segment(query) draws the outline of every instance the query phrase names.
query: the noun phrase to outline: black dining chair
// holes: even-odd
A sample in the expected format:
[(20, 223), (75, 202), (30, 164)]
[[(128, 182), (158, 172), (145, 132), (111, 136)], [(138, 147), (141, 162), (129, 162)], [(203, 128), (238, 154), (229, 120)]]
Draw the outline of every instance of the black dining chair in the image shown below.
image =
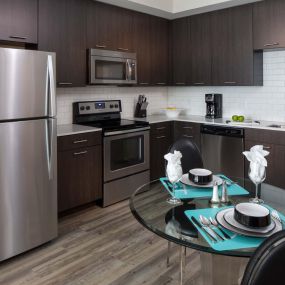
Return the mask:
[[(188, 171), (194, 168), (203, 168), (203, 162), (200, 151), (195, 142), (188, 138), (181, 138), (172, 144), (169, 149), (168, 152), (172, 153), (176, 150), (181, 152), (182, 156), (181, 163), (182, 169), (184, 174), (190, 172)], [(187, 205), (188, 200), (185, 200), (183, 206), (178, 206), (173, 209), (167, 213), (166, 218), (166, 223), (171, 219), (173, 215), (175, 219), (180, 225), (181, 234), (192, 237), (197, 235), (197, 231), (189, 222), (187, 218), (184, 214), (185, 210), (193, 209), (191, 205)], [(170, 260), (171, 243), (172, 242), (168, 241), (167, 266), (169, 266)], [(166, 162), (165, 167), (168, 166)], [(186, 254), (186, 247), (184, 253)]]
[(271, 284), (278, 285), (285, 284), (284, 277), (285, 246), (285, 229), (273, 235), (269, 238), (264, 241), (251, 258), (247, 266), (242, 280), (240, 285), (267, 285)]
[(173, 145), (169, 148), (169, 152), (173, 153), (176, 149), (176, 151), (181, 151), (182, 155), (181, 163), (183, 171), (184, 174), (190, 172), (188, 171), (194, 168), (203, 168), (203, 162), (201, 154), (199, 149), (194, 141), (188, 138), (182, 138), (173, 143)]

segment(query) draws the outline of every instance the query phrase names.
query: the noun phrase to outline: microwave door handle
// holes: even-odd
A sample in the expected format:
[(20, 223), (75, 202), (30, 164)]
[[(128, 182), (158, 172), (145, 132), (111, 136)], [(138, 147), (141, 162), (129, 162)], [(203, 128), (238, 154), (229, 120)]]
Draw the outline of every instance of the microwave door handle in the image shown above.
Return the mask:
[(131, 66), (129, 58), (126, 63), (127, 71), (127, 80), (130, 81), (131, 79), (132, 71)]

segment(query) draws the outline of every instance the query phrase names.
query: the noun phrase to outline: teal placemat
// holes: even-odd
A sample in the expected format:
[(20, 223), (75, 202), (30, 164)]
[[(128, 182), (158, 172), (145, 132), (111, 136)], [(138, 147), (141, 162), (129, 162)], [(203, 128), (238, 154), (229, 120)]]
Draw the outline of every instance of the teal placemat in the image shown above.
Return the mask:
[[(193, 223), (194, 225), (207, 242), (214, 250), (221, 251), (233, 250), (251, 248), (255, 248), (259, 246), (263, 242), (265, 238), (249, 237), (241, 235), (236, 234), (224, 228), (223, 228), (225, 232), (229, 234), (233, 239), (223, 241), (219, 241), (215, 243), (211, 241), (205, 233), (198, 227)], [(211, 208), (185, 211), (185, 214), (192, 224), (191, 217), (195, 217), (199, 222), (199, 216), (202, 215), (208, 218), (217, 216), (216, 215), (219, 211), (231, 207), (225, 207), (221, 208)], [(279, 213), (281, 219), (285, 222), (285, 216)], [(273, 209), (266, 205), (265, 206), (271, 210)], [(220, 232), (221, 236), (223, 234)]]
[[(187, 185), (184, 184), (180, 182), (176, 184), (176, 189), (174, 193), (173, 192), (167, 178), (160, 178), (161, 183), (162, 183), (165, 188), (170, 194), (176, 198), (181, 199), (185, 199), (206, 198), (211, 198), (213, 193), (212, 188), (200, 188)], [(243, 195), (247, 195), (250, 193), (242, 187), (236, 184), (231, 184), (233, 185), (228, 186), (228, 196)], [(220, 177), (227, 180), (231, 182), (231, 180), (225, 176), (221, 175), (220, 176)], [(221, 197), (222, 191), (222, 186), (219, 186), (219, 193)]]

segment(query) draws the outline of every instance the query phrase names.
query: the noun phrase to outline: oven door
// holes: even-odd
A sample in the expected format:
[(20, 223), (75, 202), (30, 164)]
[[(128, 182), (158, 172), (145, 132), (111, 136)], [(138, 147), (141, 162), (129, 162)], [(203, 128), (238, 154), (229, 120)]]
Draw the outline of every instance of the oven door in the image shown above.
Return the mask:
[(147, 131), (143, 131), (128, 133), (105, 137), (104, 140), (104, 182), (110, 181), (144, 171), (149, 169), (149, 130)]
[(95, 56), (91, 56), (90, 61), (90, 84), (136, 84), (137, 80), (136, 61), (124, 58), (117, 57)]

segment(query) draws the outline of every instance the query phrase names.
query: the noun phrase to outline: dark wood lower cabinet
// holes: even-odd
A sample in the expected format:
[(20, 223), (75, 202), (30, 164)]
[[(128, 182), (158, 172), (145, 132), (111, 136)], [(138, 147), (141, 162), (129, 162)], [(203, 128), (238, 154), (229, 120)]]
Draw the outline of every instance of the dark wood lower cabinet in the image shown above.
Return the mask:
[(176, 121), (173, 126), (174, 128), (173, 135), (174, 133), (174, 141), (175, 141), (181, 138), (188, 138), (194, 141), (200, 150), (201, 143), (200, 134), (200, 124), (198, 123), (182, 122)]
[[(268, 166), (266, 170), (266, 178), (265, 183), (271, 184), (271, 185), (285, 189), (285, 137), (285, 133), (280, 131), (258, 130), (255, 129), (251, 130), (247, 129), (245, 133), (245, 149), (248, 150), (255, 145), (264, 145), (270, 153), (266, 158), (268, 162)], [(249, 162), (246, 159), (245, 166), (245, 177), (248, 177)]]
[(61, 212), (90, 203), (102, 198), (102, 149), (101, 145), (94, 145), (96, 146), (78, 148), (70, 150), (60, 151), (58, 153), (58, 210)]
[(151, 125), (150, 140), (150, 164), (151, 180), (155, 180), (165, 176), (165, 164), (164, 155), (167, 154), (169, 149), (173, 142), (172, 127), (173, 122), (167, 122), (165, 123), (159, 123)]

